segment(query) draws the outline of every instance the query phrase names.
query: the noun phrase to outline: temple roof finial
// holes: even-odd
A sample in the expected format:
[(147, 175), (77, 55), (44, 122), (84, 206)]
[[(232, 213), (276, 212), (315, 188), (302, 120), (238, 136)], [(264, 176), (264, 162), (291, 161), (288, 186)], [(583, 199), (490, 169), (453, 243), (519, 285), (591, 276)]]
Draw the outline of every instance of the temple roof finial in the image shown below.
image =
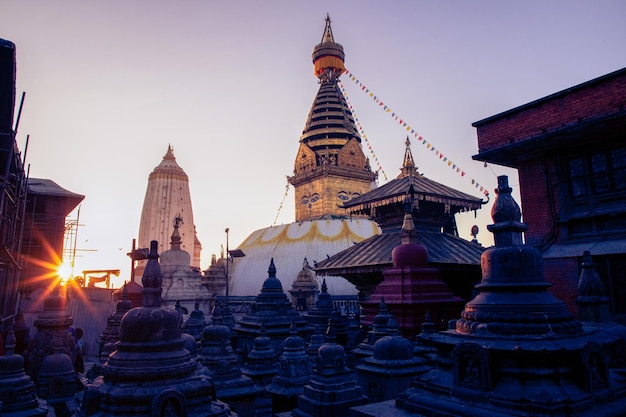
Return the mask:
[(420, 176), (419, 172), (414, 160), (410, 146), (410, 140), (408, 135), (405, 142), (405, 150), (403, 162), (400, 173), (397, 177), (398, 179), (403, 178), (409, 176)]
[(171, 249), (175, 249), (180, 250), (181, 244), (181, 240), (182, 240), (180, 235), (179, 228), (183, 220), (180, 214), (177, 214), (174, 220), (174, 229), (171, 236), (171, 242), (170, 240)]
[(165, 155), (164, 154), (163, 159), (165, 159), (176, 160), (176, 159), (173, 152), (173, 148), (170, 143), (169, 145), (168, 143), (168, 148)]

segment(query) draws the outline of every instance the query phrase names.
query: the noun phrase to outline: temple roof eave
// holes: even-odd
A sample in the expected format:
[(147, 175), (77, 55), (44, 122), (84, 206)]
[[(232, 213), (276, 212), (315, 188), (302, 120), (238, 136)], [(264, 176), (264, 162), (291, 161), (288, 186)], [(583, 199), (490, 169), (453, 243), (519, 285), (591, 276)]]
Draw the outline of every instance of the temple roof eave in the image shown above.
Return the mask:
[[(344, 276), (348, 274), (369, 273), (380, 271), (392, 265), (391, 251), (401, 242), (401, 231), (396, 231), (373, 236), (319, 262), (315, 265), (314, 269), (317, 275), (330, 276)], [(418, 242), (426, 247), (429, 254), (428, 258), (429, 264), (437, 265), (442, 269), (446, 269), (462, 267), (478, 267), (480, 263), (480, 258), (485, 248), (479, 245), (449, 234), (418, 229)]]
[(351, 212), (355, 212), (385, 205), (401, 202), (411, 190), (412, 185), (415, 196), (415, 200), (436, 202), (449, 205), (456, 208), (456, 212), (467, 210), (468, 211), (480, 209), (484, 203), (481, 199), (459, 191), (422, 176), (416, 177), (410, 176), (395, 179), (369, 192), (344, 203), (342, 207)]

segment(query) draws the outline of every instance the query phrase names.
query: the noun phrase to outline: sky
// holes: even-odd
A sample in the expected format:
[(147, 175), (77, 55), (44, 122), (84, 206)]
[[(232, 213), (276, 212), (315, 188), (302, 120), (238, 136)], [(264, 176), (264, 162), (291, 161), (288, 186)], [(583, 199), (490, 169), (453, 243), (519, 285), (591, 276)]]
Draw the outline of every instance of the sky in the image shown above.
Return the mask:
[[(346, 94), (366, 137), (364, 150), (374, 169), (379, 169), (379, 186), (396, 177), (401, 166), (407, 132), (404, 122), (465, 173), (464, 177), (414, 138), (411, 149), (420, 171), (429, 178), (477, 197), (484, 196), (472, 181), (490, 191), (491, 199), (481, 211), (457, 216), (460, 235), (469, 240), (472, 224), (479, 226), (478, 240), (486, 246), (494, 242), (487, 229), (498, 175), (507, 175), (519, 202), (517, 171), (471, 159), (478, 151), (476, 132), (471, 123), (625, 67), (626, 3), (621, 0), (483, 1), (292, 1), (132, 0), (128, 1), (0, 0), (0, 36), (17, 44), (17, 98), (26, 93), (17, 139), (22, 152), (29, 134), (26, 162), (33, 178), (49, 178), (68, 190), (86, 196), (80, 207), (74, 276), (84, 269), (121, 269), (118, 284), (130, 278), (130, 261), (127, 255), (136, 236), (148, 179), (171, 143), (178, 163), (189, 176), (195, 223), (202, 246), (202, 269), (209, 267), (211, 254), (219, 254), (229, 228), (229, 247), (234, 248), (256, 229), (294, 221), (294, 195), (285, 178), (292, 174), (299, 138), (318, 87), (311, 60), (313, 49), (321, 40), (327, 12), (331, 16), (334, 39), (344, 47), (347, 68), (354, 77), (341, 76)], [(377, 102), (362, 90), (363, 86), (377, 97)], [(380, 101), (393, 111), (385, 113)]]

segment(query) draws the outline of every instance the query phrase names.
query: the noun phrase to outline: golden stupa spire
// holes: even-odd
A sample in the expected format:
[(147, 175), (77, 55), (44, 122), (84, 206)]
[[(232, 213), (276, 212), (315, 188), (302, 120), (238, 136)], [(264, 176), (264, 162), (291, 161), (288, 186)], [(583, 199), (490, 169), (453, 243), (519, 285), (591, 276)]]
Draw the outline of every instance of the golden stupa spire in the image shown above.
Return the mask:
[(342, 45), (335, 42), (332, 31), (331, 24), (331, 19), (327, 13), (326, 23), (321, 42), (315, 46), (312, 57), (314, 65), (314, 73), (319, 78), (326, 76), (332, 76), (337, 77), (346, 70), (344, 64), (345, 56)]

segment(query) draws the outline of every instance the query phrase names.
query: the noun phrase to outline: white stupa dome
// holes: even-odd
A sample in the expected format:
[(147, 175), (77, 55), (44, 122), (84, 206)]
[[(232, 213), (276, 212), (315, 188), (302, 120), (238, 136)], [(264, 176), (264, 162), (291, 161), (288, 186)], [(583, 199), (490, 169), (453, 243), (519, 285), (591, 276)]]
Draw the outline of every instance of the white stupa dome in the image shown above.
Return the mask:
[[(305, 257), (311, 265), (381, 232), (377, 224), (373, 221), (364, 218), (348, 219), (336, 219), (332, 218), (297, 222), (260, 229), (250, 234), (237, 248), (244, 252), (244, 257), (234, 259), (229, 274), (229, 294), (236, 296), (258, 295), (267, 276), (267, 268), (272, 257), (277, 270), (276, 275), (281, 282), (284, 291), (291, 289), (292, 284), (303, 267)], [(358, 291), (350, 282), (341, 277), (325, 277), (329, 293), (333, 295), (356, 295)]]

